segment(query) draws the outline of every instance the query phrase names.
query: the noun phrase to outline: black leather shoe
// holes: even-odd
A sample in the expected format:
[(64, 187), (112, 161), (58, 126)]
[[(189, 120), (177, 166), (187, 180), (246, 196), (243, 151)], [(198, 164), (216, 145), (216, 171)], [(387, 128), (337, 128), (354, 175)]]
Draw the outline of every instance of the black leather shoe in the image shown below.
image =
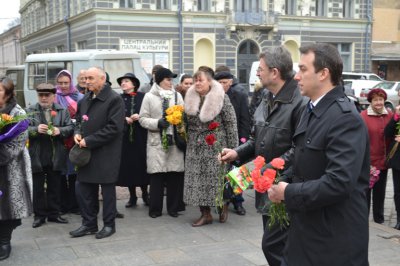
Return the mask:
[(36, 228), (42, 226), (45, 222), (45, 218), (34, 218), (34, 220), (32, 226), (34, 228)]
[(149, 213), (149, 216), (152, 218), (156, 218), (161, 216), (163, 214), (160, 213), (153, 212)]
[(125, 206), (126, 208), (130, 208), (136, 206), (137, 204), (137, 197), (131, 197), (129, 201), (127, 202)]
[(68, 222), (68, 220), (64, 218), (63, 218), (60, 216), (56, 217), (50, 217), (48, 218), (48, 222), (53, 222), (63, 224), (67, 224)]
[(394, 226), (394, 229), (400, 230), (400, 222), (396, 222), (398, 223)]
[(178, 213), (176, 212), (168, 212), (168, 213), (170, 216), (175, 218), (178, 217)]
[(0, 247), (0, 261), (3, 260), (7, 259), (9, 257), (11, 250), (11, 246), (8, 242), (8, 244), (1, 244)]
[(117, 211), (116, 216), (116, 218), (124, 218), (124, 214), (121, 213)]
[(245, 209), (242, 205), (237, 205), (239, 206), (235, 206), (235, 210), (238, 215), (244, 215), (246, 214), (246, 210)]
[(83, 236), (97, 233), (98, 229), (98, 227), (89, 227), (82, 225), (77, 229), (73, 231), (69, 232), (69, 234), (73, 237), (81, 237)]
[(115, 233), (115, 227), (108, 226), (104, 226), (101, 231), (97, 232), (95, 237), (97, 238), (95, 239), (100, 239), (108, 237)]

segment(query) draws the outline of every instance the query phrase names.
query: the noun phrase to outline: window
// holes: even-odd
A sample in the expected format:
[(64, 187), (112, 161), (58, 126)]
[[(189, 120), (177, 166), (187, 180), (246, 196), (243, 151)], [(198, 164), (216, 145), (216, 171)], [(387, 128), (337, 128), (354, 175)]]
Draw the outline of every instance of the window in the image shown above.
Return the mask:
[(261, 12), (261, 1), (259, 0), (235, 0), (234, 4), (234, 8), (235, 12), (250, 12), (248, 11), (255, 12)]
[(210, 9), (209, 0), (197, 0), (198, 5), (198, 9), (196, 10), (201, 11), (210, 11)]
[(159, 9), (170, 9), (169, 0), (157, 0), (156, 8)]
[(77, 42), (77, 50), (82, 50), (87, 49), (87, 42), (86, 40), (84, 41)]
[(72, 73), (72, 62), (66, 62), (63, 61), (59, 62), (48, 62), (47, 67), (47, 72), (46, 69), (46, 62), (36, 63), (29, 63), (28, 68), (28, 88), (33, 90), (41, 83), (49, 82), (50, 83), (55, 84), (55, 77), (61, 70), (66, 69)]
[(332, 43), (338, 50), (343, 62), (343, 71), (351, 71), (351, 61), (352, 57), (351, 52), (351, 43)]
[(296, 15), (297, 11), (297, 1), (295, 0), (285, 0), (285, 14), (288, 15)]
[(120, 3), (120, 8), (133, 8), (133, 0), (121, 0), (119, 1)]
[(353, 1), (351, 0), (343, 0), (342, 6), (343, 18), (352, 18), (353, 16)]
[(325, 0), (316, 0), (316, 16), (326, 16), (327, 14), (327, 1)]
[[(126, 73), (134, 71), (133, 66), (133, 60), (131, 59), (114, 59), (110, 60), (104, 60), (104, 65), (102, 66), (107, 73), (109, 74), (110, 78), (110, 80), (116, 80), (121, 74), (119, 73)], [(113, 87), (118, 87), (118, 84), (113, 85)]]

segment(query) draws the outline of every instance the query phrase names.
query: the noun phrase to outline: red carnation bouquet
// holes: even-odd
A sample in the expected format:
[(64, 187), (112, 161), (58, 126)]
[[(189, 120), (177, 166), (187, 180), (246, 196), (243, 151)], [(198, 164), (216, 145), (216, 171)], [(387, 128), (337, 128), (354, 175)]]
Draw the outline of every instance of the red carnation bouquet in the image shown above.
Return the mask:
[[(284, 169), (285, 161), (281, 158), (274, 158), (270, 163), (273, 168), (267, 168), (261, 175), (261, 170), (265, 164), (265, 160), (262, 156), (258, 156), (254, 162), (255, 167), (251, 173), (252, 179), (254, 183), (254, 188), (257, 192), (265, 194), (266, 197), (267, 195), (266, 193), (273, 184), (278, 184), (280, 180), (280, 176), (279, 171)], [(270, 220), (268, 226), (271, 227), (277, 223), (282, 228), (286, 228), (289, 224), (289, 217), (286, 211), (285, 206), (283, 202), (277, 203), (266, 201), (269, 205), (268, 217), (270, 215)]]
[(264, 198), (265, 206), (262, 206), (260, 211), (264, 212), (266, 209), (270, 217), (269, 228), (278, 223), (280, 227), (287, 227), (289, 224), (289, 219), (284, 203), (272, 203), (268, 198), (267, 191), (274, 184), (280, 183), (280, 175), (279, 171), (284, 169), (285, 161), (280, 158), (276, 158), (271, 161), (270, 164), (272, 168), (266, 168), (264, 172), (261, 175), (261, 169), (266, 165), (264, 157), (258, 156), (257, 158), (250, 162), (232, 170), (226, 176), (232, 186), (234, 193), (237, 194), (248, 188), (252, 182), (257, 192), (261, 193)]
[[(218, 187), (217, 191), (216, 200), (215, 198), (216, 207), (222, 209), (222, 208), (224, 204), (224, 189), (226, 182), (225, 176), (226, 174), (226, 168), (225, 164), (221, 163), (219, 168), (218, 179)], [(220, 142), (217, 139), (217, 138), (215, 133), (218, 129), (219, 131), (220, 123), (213, 121), (208, 125), (208, 129), (209, 133), (204, 138), (209, 147), (213, 147), (219, 153), (221, 153), (222, 149)]]

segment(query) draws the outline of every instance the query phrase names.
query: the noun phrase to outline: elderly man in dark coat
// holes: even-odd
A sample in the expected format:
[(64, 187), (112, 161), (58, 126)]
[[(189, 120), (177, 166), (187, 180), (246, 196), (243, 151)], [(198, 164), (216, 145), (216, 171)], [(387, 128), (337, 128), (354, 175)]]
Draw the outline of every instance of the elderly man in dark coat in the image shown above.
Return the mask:
[(352, 102), (347, 98), (341, 85), (341, 76), (343, 65), (340, 55), (335, 47), (329, 44), (319, 43), (304, 46), (300, 48), (301, 56), (299, 64), (300, 71), (295, 76), (302, 94), (310, 97), (309, 108), (304, 111), (300, 122), (293, 137), (294, 146), (293, 175), (292, 183), (280, 182), (268, 190), (269, 198), (274, 202), (285, 201), (286, 208), (290, 215), (291, 224), (287, 243), (285, 247), (282, 265), (320, 265), (341, 266), (345, 265), (360, 266), (368, 265), (368, 209), (366, 195), (368, 189), (370, 167), (369, 154), (368, 131), (361, 117)]
[(29, 151), (31, 159), (33, 178), (33, 197), (34, 219), (32, 227), (37, 228), (44, 224), (46, 220), (50, 222), (60, 223), (64, 224), (69, 222), (59, 215), (60, 209), (60, 190), (62, 177), (61, 173), (66, 170), (67, 166), (66, 162), (68, 153), (63, 141), (67, 139), (73, 134), (74, 129), (68, 110), (55, 102), (55, 97), (56, 89), (54, 85), (47, 83), (42, 83), (37, 86), (38, 103), (27, 108), (27, 112), (30, 116), (29, 137)]
[[(95, 67), (87, 69), (86, 76), (86, 84), (89, 91), (85, 96), (78, 104), (78, 109), (76, 117), (77, 121), (74, 138), (76, 144), (85, 149), (89, 149), (91, 153), (91, 157), (88, 164), (78, 167), (78, 171), (76, 189), (77, 197), (83, 219), (81, 227), (75, 230), (70, 232), (70, 236), (77, 237), (96, 233), (96, 238), (99, 239), (112, 235), (115, 231), (116, 199), (115, 184), (117, 180), (120, 164), (122, 138), (124, 123), (124, 104), (121, 97), (115, 92), (111, 88), (106, 82), (106, 74), (101, 68)], [(98, 232), (96, 202), (98, 199), (98, 186), (101, 185), (103, 198), (103, 218), (104, 226), (102, 230)]]

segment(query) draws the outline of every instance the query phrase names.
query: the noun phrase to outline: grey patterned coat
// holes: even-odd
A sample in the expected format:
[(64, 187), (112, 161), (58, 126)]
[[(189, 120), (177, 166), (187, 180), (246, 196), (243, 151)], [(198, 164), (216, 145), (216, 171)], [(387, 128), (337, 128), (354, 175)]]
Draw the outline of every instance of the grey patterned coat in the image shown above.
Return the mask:
[[(215, 201), (217, 189), (219, 168), (220, 165), (217, 158), (219, 149), (223, 147), (233, 148), (237, 146), (238, 142), (238, 137), (235, 112), (229, 98), (225, 93), (221, 85), (217, 82), (213, 81), (209, 92), (202, 101), (200, 95), (195, 91), (194, 86), (188, 89), (185, 98), (185, 111), (187, 115), (188, 123), (188, 138), (186, 154), (185, 169), (184, 199), (185, 203), (195, 206), (215, 206)], [(204, 138), (211, 133), (208, 129), (209, 124), (214, 121), (220, 123), (220, 127), (215, 131), (211, 132), (216, 135), (217, 143), (209, 147)]]
[[(0, 220), (12, 220), (24, 218), (32, 214), (32, 174), (29, 153), (25, 145), (28, 138), (28, 131), (25, 131), (17, 137), (6, 143), (0, 143), (0, 189), (3, 193), (0, 197)], [(18, 104), (9, 112), (12, 116), (25, 114), (25, 112)]]

